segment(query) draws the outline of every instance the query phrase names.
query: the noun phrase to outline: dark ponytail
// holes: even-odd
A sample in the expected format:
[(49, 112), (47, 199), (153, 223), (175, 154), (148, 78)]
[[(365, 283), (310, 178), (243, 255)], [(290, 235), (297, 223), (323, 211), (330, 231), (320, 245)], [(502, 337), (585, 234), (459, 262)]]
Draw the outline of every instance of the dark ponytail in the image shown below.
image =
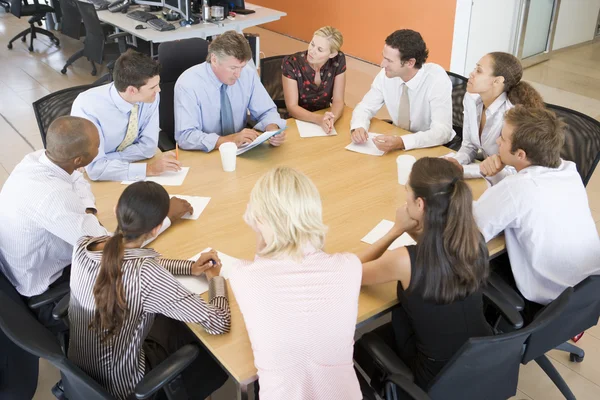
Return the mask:
[(484, 240), (477, 227), (472, 212), (472, 194), (459, 168), (443, 158), (422, 158), (415, 163), (408, 182), (416, 198), (423, 198), (425, 205), (424, 226), (417, 253), (416, 263), (408, 291), (418, 290), (424, 299), (444, 304), (463, 298), (476, 291), (484, 284), (488, 275), (488, 251)]
[(169, 196), (163, 187), (153, 182), (136, 182), (126, 188), (119, 199), (116, 210), (118, 226), (114, 235), (105, 243), (100, 266), (100, 270), (93, 288), (96, 309), (94, 318), (89, 327), (101, 331), (103, 335), (102, 342), (107, 340), (118, 333), (127, 314), (128, 310), (122, 276), (122, 267), (124, 259), (125, 243), (137, 240), (148, 233), (161, 224), (168, 213), (170, 202)]
[(493, 73), (494, 76), (500, 76), (504, 77), (504, 90), (507, 94), (508, 98), (513, 105), (520, 104), (529, 108), (544, 108), (545, 106), (541, 94), (529, 84), (521, 80), (523, 75), (523, 70), (520, 60), (511, 54), (502, 52), (493, 52), (489, 54), (492, 59)]

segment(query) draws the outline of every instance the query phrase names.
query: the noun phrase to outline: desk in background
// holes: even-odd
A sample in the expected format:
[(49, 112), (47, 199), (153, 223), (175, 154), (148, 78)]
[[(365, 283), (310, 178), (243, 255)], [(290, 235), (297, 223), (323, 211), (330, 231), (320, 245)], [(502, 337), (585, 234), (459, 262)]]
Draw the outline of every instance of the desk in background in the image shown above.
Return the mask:
[[(223, 172), (218, 150), (210, 153), (179, 151), (180, 161), (190, 169), (183, 185), (179, 187), (165, 187), (169, 193), (211, 197), (211, 201), (197, 221), (180, 221), (153, 242), (151, 246), (168, 258), (189, 258), (208, 246), (229, 255), (244, 259), (253, 259), (255, 252), (255, 234), (242, 220), (251, 190), (259, 177), (270, 168), (281, 165), (293, 167), (308, 175), (318, 187), (322, 198), (324, 222), (329, 228), (325, 248), (325, 252), (355, 252), (367, 246), (360, 239), (383, 219), (395, 220), (395, 209), (406, 201), (406, 188), (397, 183), (396, 156), (407, 153), (419, 158), (429, 156), (435, 157), (447, 154), (451, 150), (441, 146), (404, 152), (393, 152), (379, 157), (360, 154), (343, 149), (350, 141), (349, 129), (352, 109), (346, 107), (344, 114), (335, 125), (339, 136), (311, 138), (300, 138), (294, 119), (289, 119), (285, 143), (277, 149), (266, 144), (238, 157), (236, 172)], [(238, 399), (247, 399), (248, 386), (257, 379), (250, 342), (240, 310), (230, 287), (229, 295), (232, 318), (231, 330), (229, 334), (215, 336), (207, 334), (199, 324), (188, 324), (204, 345), (238, 384)], [(397, 304), (396, 281), (361, 288), (357, 324), (361, 325), (390, 311)], [(96, 197), (99, 219), (110, 231), (117, 227), (113, 208), (125, 186), (114, 182), (92, 182), (92, 189)], [(373, 119), (370, 130), (377, 133), (402, 134), (407, 132), (385, 122)], [(488, 184), (482, 179), (473, 179), (468, 181), (476, 199), (486, 190)], [(496, 255), (504, 250), (504, 237), (493, 239), (488, 245), (491, 254)]]

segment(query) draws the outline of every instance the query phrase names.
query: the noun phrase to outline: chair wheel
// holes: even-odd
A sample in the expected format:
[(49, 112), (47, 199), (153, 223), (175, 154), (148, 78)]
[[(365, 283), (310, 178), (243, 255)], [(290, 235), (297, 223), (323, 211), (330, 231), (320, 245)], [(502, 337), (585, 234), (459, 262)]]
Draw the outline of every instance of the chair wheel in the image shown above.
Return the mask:
[(58, 38), (54, 38), (53, 40), (56, 46), (59, 47), (60, 45), (60, 40)]
[(97, 71), (92, 71), (91, 74), (92, 76), (96, 76), (97, 75)]
[(61, 71), (62, 74), (66, 74), (67, 70), (66, 68), (63, 68)]
[(29, 48), (28, 48), (30, 52), (33, 52), (34, 50), (33, 46), (29, 46)]
[(21, 37), (21, 41), (24, 42), (26, 42), (27, 39), (26, 36), (22, 36), (24, 37)]
[(8, 49), (12, 49), (13, 48), (12, 43), (9, 43), (7, 46)]
[(584, 358), (584, 356), (580, 356), (576, 354), (572, 353), (570, 353), (570, 361), (573, 362), (579, 363), (583, 362)]

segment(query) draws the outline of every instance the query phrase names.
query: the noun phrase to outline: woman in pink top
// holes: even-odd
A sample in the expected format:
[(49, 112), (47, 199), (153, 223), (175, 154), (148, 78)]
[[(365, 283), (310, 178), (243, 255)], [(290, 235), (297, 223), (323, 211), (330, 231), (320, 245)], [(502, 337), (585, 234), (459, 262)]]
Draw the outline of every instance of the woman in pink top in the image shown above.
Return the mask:
[(268, 172), (260, 178), (253, 189), (244, 219), (257, 235), (257, 253), (253, 262), (239, 265), (230, 272), (230, 282), (244, 319), (252, 346), (259, 379), (261, 400), (363, 399), (353, 365), (353, 345), (362, 273), (362, 266), (357, 256), (348, 253), (327, 255), (323, 250), (326, 228), (322, 221), (322, 206), (318, 190), (306, 176), (290, 168), (280, 167)]

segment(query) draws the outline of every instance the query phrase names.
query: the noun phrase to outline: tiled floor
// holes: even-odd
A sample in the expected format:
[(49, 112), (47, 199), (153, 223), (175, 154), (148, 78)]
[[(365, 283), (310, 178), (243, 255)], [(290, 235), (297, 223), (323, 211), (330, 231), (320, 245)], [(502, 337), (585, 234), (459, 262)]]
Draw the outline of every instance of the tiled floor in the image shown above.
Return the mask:
[[(90, 65), (83, 59), (78, 60), (68, 71), (67, 75), (62, 75), (60, 71), (67, 58), (81, 48), (81, 42), (60, 35), (61, 49), (54, 48), (46, 37), (42, 37), (34, 43), (35, 51), (31, 54), (22, 42), (16, 41), (12, 50), (6, 49), (6, 42), (27, 26), (26, 22), (0, 11), (0, 114), (0, 185), (2, 185), (10, 172), (26, 153), (43, 147), (31, 103), (50, 92), (76, 85), (94, 82), (96, 78), (90, 75)], [(533, 83), (547, 102), (567, 106), (600, 120), (600, 42), (559, 54), (552, 60), (525, 70), (525, 78)], [(577, 397), (582, 400), (600, 399), (600, 326), (589, 330), (578, 344), (586, 351), (585, 361), (579, 365), (569, 362), (567, 353), (551, 352), (550, 357)], [(534, 362), (521, 368), (519, 387), (516, 399), (550, 400), (562, 398), (560, 393)], [(379, 67), (348, 57), (346, 101), (349, 106), (354, 106), (369, 88), (373, 78), (379, 72)], [(266, 56), (295, 52), (306, 48), (305, 43), (259, 28), (247, 30), (261, 35), (261, 47)], [(40, 377), (35, 400), (49, 400), (53, 398), (49, 389), (59, 378), (58, 371), (45, 362), (41, 362)], [(596, 172), (587, 188), (592, 212), (600, 235), (600, 172)], [(212, 397), (217, 400), (234, 398), (234, 386), (230, 382)], [(384, 109), (378, 116), (387, 117)], [(101, 69), (98, 76), (106, 71)]]

